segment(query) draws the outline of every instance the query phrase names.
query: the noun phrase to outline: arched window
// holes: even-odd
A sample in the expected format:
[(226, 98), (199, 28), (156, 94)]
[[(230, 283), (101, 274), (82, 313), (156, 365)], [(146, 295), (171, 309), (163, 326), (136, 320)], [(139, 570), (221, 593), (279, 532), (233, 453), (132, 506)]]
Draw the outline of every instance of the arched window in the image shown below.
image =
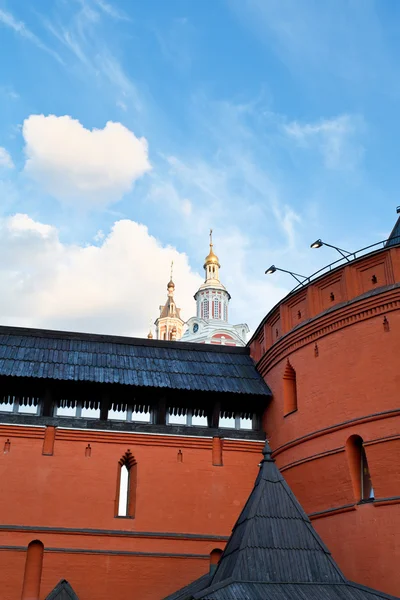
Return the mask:
[(213, 314), (214, 318), (219, 319), (220, 317), (220, 303), (218, 299), (219, 298), (215, 298), (213, 302)]
[(283, 388), (284, 410), (284, 416), (285, 416), (297, 410), (297, 388), (296, 373), (289, 361), (287, 362), (283, 377)]
[(228, 306), (226, 301), (224, 304), (224, 320), (227, 321), (228, 321)]
[(23, 585), (21, 600), (39, 600), (40, 596), (40, 587), (42, 570), (44, 547), (42, 542), (38, 540), (34, 540), (28, 545), (26, 557)]
[(218, 563), (222, 555), (222, 550), (217, 548), (215, 548), (210, 554), (210, 573), (213, 573), (216, 569), (218, 565)]
[(137, 464), (135, 459), (129, 449), (120, 460), (118, 465), (117, 490), (115, 505), (115, 513), (117, 517), (124, 517), (131, 518), (135, 517), (136, 503), (137, 471)]
[(207, 300), (203, 300), (202, 307), (203, 305), (202, 312), (202, 316), (204, 319), (208, 319), (209, 317), (209, 301)]
[(353, 435), (346, 441), (346, 449), (355, 497), (358, 502), (372, 501), (374, 498), (374, 492), (366, 454), (362, 438), (357, 435)]

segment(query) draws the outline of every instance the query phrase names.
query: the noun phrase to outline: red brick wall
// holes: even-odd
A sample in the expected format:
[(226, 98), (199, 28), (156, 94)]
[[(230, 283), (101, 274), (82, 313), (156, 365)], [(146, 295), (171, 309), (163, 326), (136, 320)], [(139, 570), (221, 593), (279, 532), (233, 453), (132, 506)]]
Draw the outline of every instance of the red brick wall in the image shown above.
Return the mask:
[[(252, 355), (258, 360), (258, 368), (271, 388), (274, 397), (265, 413), (264, 423), (278, 466), (342, 569), (350, 579), (396, 595), (400, 594), (400, 580), (397, 565), (400, 560), (400, 516), (400, 369), (400, 288), (379, 286), (400, 282), (400, 250), (396, 248), (352, 264), (311, 284), (306, 290), (308, 321), (296, 330), (292, 329), (292, 312), (297, 297), (282, 301), (279, 310), (285, 325), (280, 339), (272, 341), (261, 355), (259, 342), (270, 320), (276, 319), (276, 307), (251, 343)], [(374, 504), (359, 504), (354, 492), (346, 443), (351, 434), (363, 438), (375, 495)], [(288, 359), (296, 373), (298, 411), (284, 417), (284, 375)], [(306, 291), (302, 289), (298, 294), (303, 304)], [(367, 291), (377, 291), (372, 297), (361, 296)], [(375, 273), (378, 283), (371, 282)], [(329, 299), (332, 290), (334, 300)]]
[[(0, 496), (1, 527), (0, 532), (0, 588), (8, 593), (1, 600), (20, 600), (27, 544), (34, 539), (40, 539), (45, 547), (40, 598), (44, 598), (61, 578), (68, 579), (80, 598), (87, 600), (125, 600), (130, 597), (145, 600), (157, 600), (208, 571), (211, 550), (224, 547), (225, 541), (195, 536), (228, 536), (235, 521), (253, 485), (263, 443), (223, 440), (223, 466), (213, 466), (212, 439), (71, 430), (57, 429), (53, 456), (42, 454), (45, 428), (17, 427), (0, 425), (0, 449), (8, 438), (11, 444), (9, 453), (0, 452), (0, 480), (7, 483)], [(118, 461), (129, 448), (137, 461), (137, 493), (136, 518), (114, 518), (114, 512)], [(170, 538), (162, 533), (191, 534), (195, 537)], [(112, 533), (83, 532), (78, 529), (101, 529)], [(91, 458), (84, 456), (88, 442), (91, 446)], [(143, 537), (129, 536), (129, 532), (144, 532)], [(112, 530), (125, 530), (128, 535), (113, 534)], [(73, 531), (60, 532), (60, 528), (71, 528)], [(182, 462), (178, 462), (179, 449), (182, 454)], [(41, 527), (50, 527), (51, 531), (42, 531)]]

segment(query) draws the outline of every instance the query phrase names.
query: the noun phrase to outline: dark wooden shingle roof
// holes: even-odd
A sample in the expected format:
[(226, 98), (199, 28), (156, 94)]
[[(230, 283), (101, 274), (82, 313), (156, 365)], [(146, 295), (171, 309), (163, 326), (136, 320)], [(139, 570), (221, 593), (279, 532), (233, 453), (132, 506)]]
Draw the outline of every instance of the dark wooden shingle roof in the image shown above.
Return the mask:
[(185, 595), (170, 596), (167, 600), (381, 600), (393, 597), (347, 581), (319, 536), (313, 528), (310, 521), (274, 463), (268, 443), (266, 443), (263, 453), (264, 457), (254, 488), (234, 528), (214, 575), (204, 579), (205, 587), (199, 590), (200, 579), (184, 589)]
[(394, 227), (385, 245), (386, 247), (400, 244), (400, 217), (399, 217), (396, 222)]
[(207, 573), (190, 584), (181, 589), (169, 596), (166, 600), (192, 600), (193, 596), (196, 592), (200, 592), (205, 589), (209, 587), (212, 577), (211, 573)]
[(0, 375), (7, 376), (38, 378), (71, 381), (82, 381), (102, 383), (115, 383), (138, 386), (179, 390), (205, 391), (268, 396), (271, 392), (257, 371), (247, 348), (221, 346), (99, 335), (52, 331), (0, 326)]
[(52, 591), (46, 598), (46, 600), (80, 600), (76, 594), (69, 583), (65, 580), (61, 580)]

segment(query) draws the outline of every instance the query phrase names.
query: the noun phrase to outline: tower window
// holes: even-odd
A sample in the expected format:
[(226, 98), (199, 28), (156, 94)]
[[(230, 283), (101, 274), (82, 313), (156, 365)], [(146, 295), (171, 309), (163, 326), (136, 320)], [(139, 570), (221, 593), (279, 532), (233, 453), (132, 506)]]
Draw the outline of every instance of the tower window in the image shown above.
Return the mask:
[(218, 299), (216, 297), (213, 302), (213, 309), (214, 315), (213, 313), (214, 318), (219, 319), (220, 317), (220, 303)]
[(209, 302), (208, 300), (204, 300), (202, 303), (202, 316), (204, 319), (208, 319), (209, 317)]
[(135, 459), (129, 449), (120, 460), (118, 466), (117, 490), (116, 501), (116, 517), (127, 517), (131, 518), (135, 517), (136, 503), (137, 470), (137, 464)]
[(346, 441), (346, 448), (355, 497), (360, 502), (372, 501), (374, 498), (374, 492), (366, 454), (363, 441), (361, 437), (357, 435), (353, 435)]
[(296, 373), (289, 361), (287, 362), (283, 377), (283, 389), (284, 411), (284, 416), (285, 416), (297, 410), (297, 386)]
[(228, 321), (228, 306), (226, 302), (224, 304), (224, 320), (227, 321)]

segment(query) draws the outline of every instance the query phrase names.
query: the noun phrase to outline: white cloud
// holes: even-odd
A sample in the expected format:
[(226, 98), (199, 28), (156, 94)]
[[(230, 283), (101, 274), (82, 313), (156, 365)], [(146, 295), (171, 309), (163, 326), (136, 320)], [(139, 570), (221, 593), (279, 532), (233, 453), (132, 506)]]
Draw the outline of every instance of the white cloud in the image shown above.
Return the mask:
[(3, 147), (0, 147), (0, 168), (13, 168), (14, 164), (10, 155), (7, 150)]
[(70, 202), (84, 201), (93, 206), (102, 206), (117, 201), (132, 188), (134, 181), (151, 169), (148, 157), (148, 145), (145, 138), (138, 138), (128, 129), (119, 123), (108, 122), (103, 129), (86, 130), (79, 121), (67, 116), (56, 116), (32, 115), (23, 123), (23, 133), (26, 157), (25, 172), (49, 193), (59, 200)]
[(5, 225), (8, 231), (15, 239), (19, 235), (23, 236), (30, 235), (35, 235), (42, 239), (56, 238), (56, 229), (52, 226), (35, 221), (26, 214), (18, 213), (6, 219)]
[(30, 30), (27, 27), (22, 21), (18, 21), (11, 13), (0, 9), (0, 23), (9, 28), (22, 37), (29, 41), (42, 50), (46, 52), (55, 58), (59, 63), (64, 64), (59, 54), (47, 46)]
[(5, 96), (5, 97), (14, 101), (16, 101), (20, 99), (20, 95), (14, 90), (12, 86), (8, 85), (4, 85), (6, 86), (0, 86), (0, 94)]
[(181, 206), (183, 214), (188, 217), (189, 216), (191, 215), (192, 211), (192, 203), (187, 199), (183, 199), (182, 202)]
[(273, 202), (272, 207), (273, 213), (280, 228), (285, 233), (288, 244), (288, 249), (294, 250), (296, 246), (296, 231), (295, 224), (301, 223), (301, 219), (300, 215), (295, 212), (290, 206), (286, 205), (280, 206), (277, 202)]
[(8, 324), (126, 335), (147, 335), (150, 318), (153, 322), (158, 314), (158, 307), (166, 298), (166, 285), (169, 277), (171, 260), (174, 260), (174, 278), (176, 285), (176, 302), (182, 308), (184, 317), (189, 318), (194, 312), (193, 294), (201, 282), (201, 278), (191, 271), (186, 255), (171, 247), (163, 247), (148, 231), (146, 227), (130, 220), (122, 220), (115, 223), (110, 233), (99, 241), (100, 245), (79, 246), (61, 243), (55, 227), (35, 221), (27, 215), (19, 214), (0, 221), (0, 250), (3, 257), (0, 266), (0, 286), (3, 291), (0, 300), (0, 310), (3, 324)]
[(95, 0), (96, 5), (104, 12), (107, 17), (110, 17), (118, 21), (130, 21), (129, 17), (110, 3), (109, 3), (104, 0)]
[(331, 169), (344, 168), (348, 169), (354, 167), (362, 155), (362, 147), (354, 141), (354, 135), (361, 129), (362, 121), (360, 118), (348, 115), (342, 115), (332, 119), (321, 120), (315, 123), (311, 123), (301, 124), (296, 121), (290, 123), (284, 127), (286, 134), (295, 140), (300, 145), (306, 148), (317, 148), (322, 152), (326, 166)]
[(118, 60), (113, 54), (107, 42), (107, 37), (100, 28), (102, 23), (101, 13), (108, 22), (111, 16), (114, 20), (130, 20), (122, 12), (103, 0), (97, 0), (95, 7), (100, 10), (95, 10), (85, 2), (77, 3), (78, 10), (72, 12), (68, 19), (51, 21), (45, 16), (41, 17), (44, 26), (64, 48), (68, 50), (85, 68), (85, 77), (89, 76), (94, 78), (97, 87), (101, 78), (107, 83), (105, 94), (110, 90), (117, 95), (116, 101), (122, 110), (133, 108), (139, 112), (143, 112), (144, 106), (137, 88), (135, 84), (126, 73)]

